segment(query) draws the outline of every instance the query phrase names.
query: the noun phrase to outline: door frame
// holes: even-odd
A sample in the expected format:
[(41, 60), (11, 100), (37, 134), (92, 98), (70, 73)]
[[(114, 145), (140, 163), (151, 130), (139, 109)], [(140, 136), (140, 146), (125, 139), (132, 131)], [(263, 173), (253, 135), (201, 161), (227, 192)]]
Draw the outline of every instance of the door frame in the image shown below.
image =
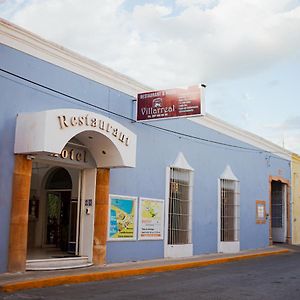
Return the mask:
[(291, 244), (291, 224), (290, 219), (291, 221), (290, 202), (290, 180), (284, 178), (280, 176), (269, 176), (269, 245), (273, 245), (272, 230), (272, 181), (280, 182), (281, 183), (286, 185), (286, 192), (285, 203), (286, 211), (285, 215), (286, 223), (286, 236), (285, 243), (290, 244)]

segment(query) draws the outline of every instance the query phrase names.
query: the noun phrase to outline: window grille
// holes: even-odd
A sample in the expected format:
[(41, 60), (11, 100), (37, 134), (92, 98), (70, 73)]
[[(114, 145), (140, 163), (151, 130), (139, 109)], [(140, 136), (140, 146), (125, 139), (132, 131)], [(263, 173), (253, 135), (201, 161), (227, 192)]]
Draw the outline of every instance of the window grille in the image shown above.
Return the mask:
[(170, 177), (169, 200), (168, 223), (168, 244), (174, 245), (179, 244), (191, 244), (191, 188), (192, 190), (191, 181), (191, 171), (177, 168), (170, 168)]
[(271, 187), (271, 213), (272, 227), (277, 228), (282, 228), (283, 226), (283, 212), (284, 206), (283, 208), (284, 203), (283, 198), (283, 185), (279, 182), (277, 182), (273, 181)]
[(239, 241), (240, 229), (240, 201), (239, 182), (234, 180), (220, 179), (221, 204), (221, 224), (220, 229), (221, 241)]

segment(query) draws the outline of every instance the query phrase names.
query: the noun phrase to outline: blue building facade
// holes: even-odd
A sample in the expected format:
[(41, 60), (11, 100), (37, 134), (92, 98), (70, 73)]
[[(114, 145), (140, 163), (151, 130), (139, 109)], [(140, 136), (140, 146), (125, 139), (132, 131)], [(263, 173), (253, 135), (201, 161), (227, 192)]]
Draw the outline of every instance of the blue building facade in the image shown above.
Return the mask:
[[(48, 42), (1, 20), (0, 69), (0, 130), (1, 134), (0, 145), (0, 272), (23, 270), (20, 263), (13, 269), (13, 235), (18, 233), (11, 230), (14, 211), (13, 204), (18, 193), (15, 181), (16, 155), (31, 161), (32, 175), (27, 204), (29, 217), (26, 241), (19, 261), (25, 258), (26, 269), (34, 268), (27, 261), (45, 260), (44, 268), (51, 267), (51, 259), (86, 256), (86, 263), (95, 263), (95, 237), (97, 233), (96, 221), (103, 217), (108, 228), (107, 241), (100, 243), (105, 249), (105, 262), (109, 263), (195, 255), (219, 252), (235, 252), (243, 250), (267, 247), (272, 240), (288, 242), (291, 234), (289, 197), (290, 165), (289, 153), (282, 149), (258, 137), (233, 127), (208, 115), (194, 118), (162, 120), (145, 123), (134, 122), (136, 93), (150, 90), (139, 83)], [(55, 119), (70, 114), (75, 128), (80, 122), (75, 112), (82, 115), (90, 114), (126, 130), (133, 140), (130, 151), (121, 147), (107, 134), (97, 140), (96, 133), (91, 128), (76, 132), (58, 155), (45, 155), (53, 152), (42, 150), (32, 151), (37, 140), (44, 138), (34, 126), (44, 126), (50, 133), (43, 146), (58, 143), (60, 137), (51, 133), (52, 123), (47, 123), (53, 111), (57, 112)], [(129, 238), (113, 238), (110, 234), (112, 202), (113, 196), (135, 198), (134, 230), (137, 234)], [(140, 238), (142, 213), (138, 213), (142, 202), (140, 198), (161, 200), (159, 221), (162, 226), (156, 238)], [(97, 215), (97, 169), (109, 170), (109, 181), (110, 207), (107, 218)], [(270, 211), (277, 194), (282, 194), (284, 231), (282, 235), (273, 231), (280, 226)], [(62, 184), (62, 169), (67, 170), (73, 184), (68, 186), (67, 178)], [(84, 165), (83, 155), (89, 157), (90, 165)], [(175, 201), (188, 201), (179, 209)], [(60, 250), (58, 255), (48, 254), (55, 248)], [(63, 230), (68, 230), (68, 238), (63, 239)], [(33, 114), (45, 112), (45, 118)], [(100, 150), (99, 158), (93, 154)], [(71, 123), (65, 123), (68, 128), (72, 127)], [(89, 139), (95, 141), (89, 145)], [(81, 170), (88, 170), (84, 175)]]

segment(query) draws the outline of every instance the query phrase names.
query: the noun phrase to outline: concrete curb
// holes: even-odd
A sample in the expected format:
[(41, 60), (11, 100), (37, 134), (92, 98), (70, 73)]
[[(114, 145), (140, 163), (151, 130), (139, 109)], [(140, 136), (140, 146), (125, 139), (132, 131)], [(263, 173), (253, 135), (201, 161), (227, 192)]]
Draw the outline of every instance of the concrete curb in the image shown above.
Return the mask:
[(134, 276), (162, 272), (179, 270), (189, 268), (194, 268), (237, 261), (282, 254), (291, 252), (287, 249), (280, 249), (282, 250), (271, 251), (267, 251), (259, 253), (246, 254), (229, 257), (216, 258), (198, 261), (178, 263), (171, 263), (173, 264), (154, 266), (110, 271), (97, 272), (84, 274), (61, 276), (31, 280), (18, 281), (10, 283), (0, 284), (0, 292), (11, 292), (28, 289), (48, 287), (56, 286), (66, 284), (73, 284), (80, 283), (113, 279), (124, 277)]

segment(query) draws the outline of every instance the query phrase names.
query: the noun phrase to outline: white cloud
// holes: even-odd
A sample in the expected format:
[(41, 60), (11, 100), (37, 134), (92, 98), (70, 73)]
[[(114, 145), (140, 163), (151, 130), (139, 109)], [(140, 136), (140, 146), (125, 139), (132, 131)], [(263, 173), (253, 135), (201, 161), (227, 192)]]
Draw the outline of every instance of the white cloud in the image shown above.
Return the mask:
[(49, 39), (61, 44), (155, 87), (165, 87), (215, 81), (249, 75), (264, 69), (279, 61), (291, 56), (299, 55), (300, 43), (297, 30), (300, 26), (300, 7), (292, 0), (218, 0), (177, 0), (177, 14), (172, 14), (173, 5), (138, 4), (131, 10), (126, 10), (126, 1), (92, 0), (87, 3), (80, 0), (64, 0), (40, 1), (36, 0), (29, 2), (13, 15), (12, 21)]
[(187, 7), (194, 6), (198, 6), (202, 8), (203, 9), (210, 9), (217, 5), (219, 2), (219, 0), (176, 0), (176, 4), (179, 6)]
[(300, 153), (300, 135), (299, 133), (289, 134), (285, 133), (277, 134), (279, 133), (268, 136), (268, 138), (269, 140), (278, 145), (295, 153)]
[[(215, 88), (220, 84), (225, 88), (215, 92), (208, 105), (215, 112), (232, 123), (247, 129), (252, 128), (257, 133), (282, 144), (282, 128), (259, 127), (255, 124), (257, 116), (250, 107), (260, 107), (266, 101), (251, 92), (254, 85), (237, 93), (227, 91), (227, 82), (223, 80), (246, 78), (250, 75), (257, 74), (279, 63), (290, 60), (299, 61), (300, 55), (300, 40), (299, 36), (300, 20), (300, 5), (298, 0), (182, 0), (167, 1), (97, 0), (84, 1), (78, 0), (14, 0), (8, 1), (0, 0), (0, 16), (7, 18), (13, 22), (50, 40), (60, 44), (156, 88), (163, 88), (187, 85), (204, 82)], [(285, 144), (294, 150), (299, 148), (300, 140), (299, 129), (285, 131), (287, 136)], [(279, 87), (279, 79), (275, 75), (264, 83), (272, 88)], [(275, 113), (277, 122), (284, 124), (284, 118), (288, 119), (287, 115)], [(273, 103), (264, 108), (271, 114), (270, 107), (274, 108)]]
[(284, 136), (284, 147), (287, 149), (289, 149), (295, 153), (296, 153), (300, 154), (300, 133), (297, 134), (289, 135)]
[(260, 124), (256, 130), (258, 135), (264, 135), (268, 139), (276, 144), (296, 153), (300, 153), (300, 115), (296, 116), (290, 117), (283, 121), (284, 122), (269, 124)]
[(265, 128), (273, 130), (289, 131), (298, 130), (299, 130), (300, 133), (300, 115), (296, 116), (293, 116), (286, 119), (281, 123), (269, 124), (262, 125), (265, 127)]

